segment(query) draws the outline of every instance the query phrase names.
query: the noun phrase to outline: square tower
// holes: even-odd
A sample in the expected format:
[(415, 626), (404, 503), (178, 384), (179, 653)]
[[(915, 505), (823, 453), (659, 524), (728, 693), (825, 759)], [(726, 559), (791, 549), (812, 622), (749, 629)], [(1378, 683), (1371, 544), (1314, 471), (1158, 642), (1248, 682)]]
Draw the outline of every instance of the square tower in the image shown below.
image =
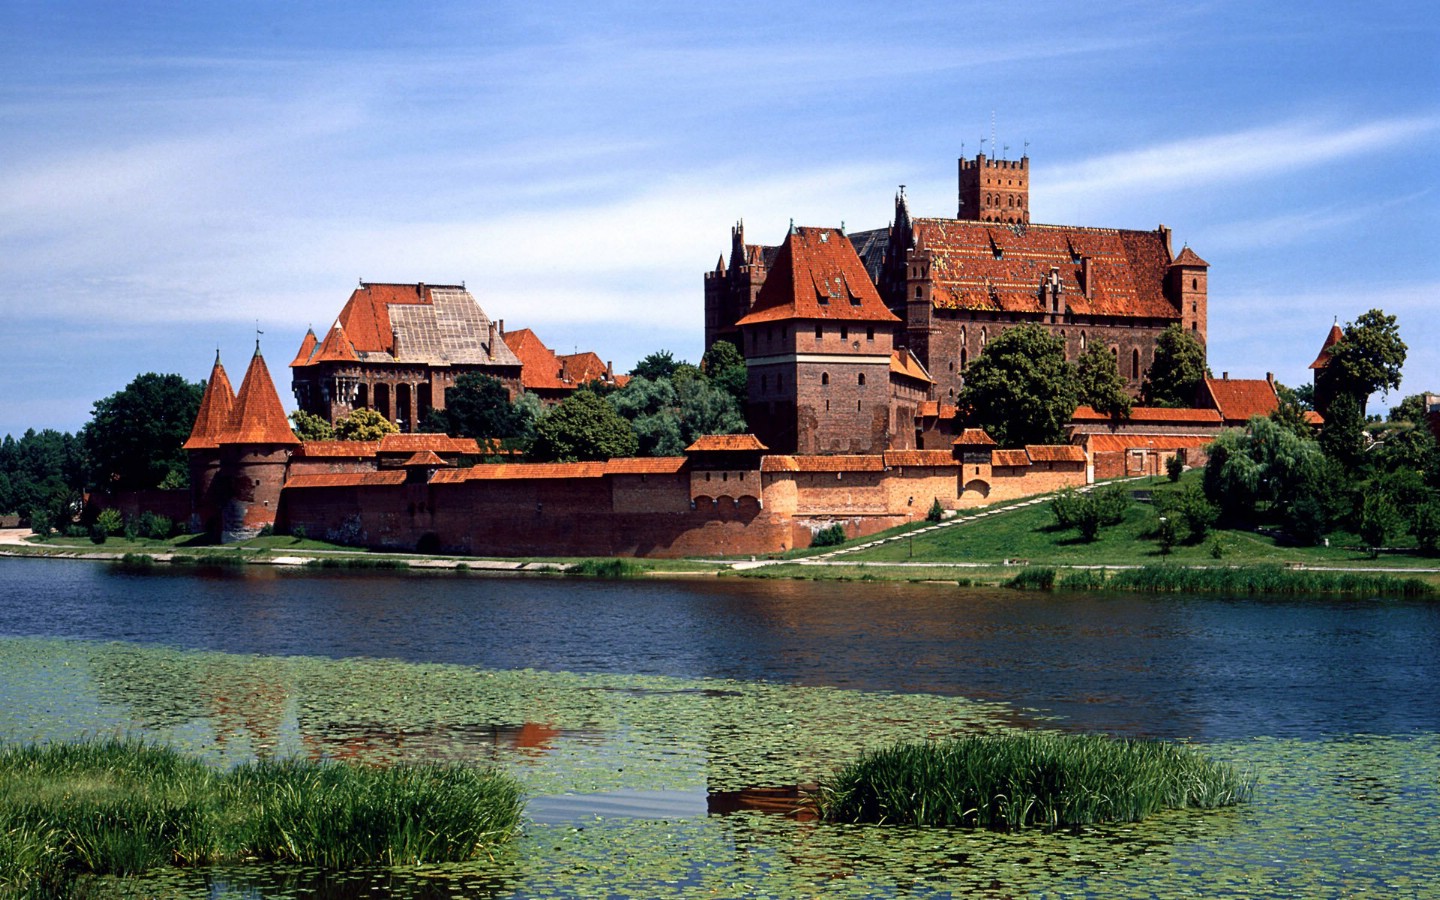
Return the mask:
[(973, 160), (959, 159), (958, 219), (1020, 224), (1029, 224), (1028, 187), (1028, 156), (1013, 161), (989, 159), (981, 152)]

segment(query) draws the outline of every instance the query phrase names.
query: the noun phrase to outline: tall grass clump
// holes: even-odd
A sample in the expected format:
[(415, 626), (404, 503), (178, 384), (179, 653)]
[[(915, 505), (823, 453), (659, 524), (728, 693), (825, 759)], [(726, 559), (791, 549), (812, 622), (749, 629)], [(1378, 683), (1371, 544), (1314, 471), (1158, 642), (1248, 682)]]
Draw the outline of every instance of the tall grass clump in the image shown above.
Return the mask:
[(1097, 590), (1105, 588), (1107, 584), (1106, 569), (1078, 569), (1067, 572), (1059, 578), (1058, 586), (1063, 590)]
[(149, 554), (128, 552), (113, 563), (117, 570), (132, 573), (147, 573), (152, 571), (156, 561)]
[(408, 561), (390, 558), (352, 557), (326, 557), (324, 558), (307, 560), (305, 565), (312, 568), (335, 569), (408, 570), (410, 567)]
[(1000, 735), (971, 736), (951, 741), (900, 745), (868, 753), (821, 783), (813, 799), (820, 817), (828, 821), (1021, 830), (1033, 827), (1048, 830), (1109, 822), (1135, 822), (1166, 808), (1217, 808), (1248, 800), (1254, 780), (1183, 746), (1167, 742), (1117, 739), (1106, 736), (1025, 732)]
[(1333, 594), (1399, 597), (1421, 596), (1433, 593), (1435, 588), (1418, 578), (1401, 578), (1380, 573), (1362, 572), (1347, 573), (1289, 569), (1276, 565), (1194, 568), (1152, 565), (1115, 572), (1106, 586), (1112, 589), (1151, 592), (1219, 593), (1236, 594)]
[(631, 560), (619, 558), (609, 558), (607, 559), (584, 559), (566, 569), (565, 574), (569, 575), (616, 579), (639, 577), (643, 572), (643, 568)]
[(253, 859), (287, 861), (334, 868), (365, 864), (403, 865), (468, 859), (511, 836), (518, 826), (521, 804), (518, 783), (502, 774), (455, 765), (417, 764), (378, 768), (298, 760), (259, 762), (223, 774), (173, 750), (136, 741), (109, 740), (62, 744), (12, 746), (0, 750), (0, 896), (52, 897), (70, 894), (80, 879), (92, 875), (131, 875), (163, 866), (235, 863)]
[(1054, 568), (1030, 566), (1023, 569), (1003, 584), (1005, 587), (1024, 590), (1050, 590), (1054, 588), (1056, 581), (1057, 573)]

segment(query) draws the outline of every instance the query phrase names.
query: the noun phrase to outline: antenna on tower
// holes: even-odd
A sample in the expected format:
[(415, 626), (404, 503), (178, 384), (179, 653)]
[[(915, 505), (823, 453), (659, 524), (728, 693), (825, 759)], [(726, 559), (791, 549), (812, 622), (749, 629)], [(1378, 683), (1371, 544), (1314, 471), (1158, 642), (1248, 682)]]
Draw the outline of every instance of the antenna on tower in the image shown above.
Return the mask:
[(1024, 157), (1028, 158), (1028, 148), (1030, 143), (1027, 139), (1024, 143)]
[(994, 109), (992, 107), (992, 125), (990, 141), (991, 141), (992, 150), (996, 142), (996, 114)]

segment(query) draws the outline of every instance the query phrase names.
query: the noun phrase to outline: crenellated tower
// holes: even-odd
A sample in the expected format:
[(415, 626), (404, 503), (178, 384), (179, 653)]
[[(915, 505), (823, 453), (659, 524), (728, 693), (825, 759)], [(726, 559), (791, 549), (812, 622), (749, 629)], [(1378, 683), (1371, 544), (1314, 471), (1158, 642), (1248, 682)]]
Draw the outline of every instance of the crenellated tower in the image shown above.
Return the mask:
[(1018, 160), (995, 160), (980, 152), (973, 160), (963, 159), (958, 160), (959, 179), (957, 219), (996, 222), (1011, 224), (1028, 224), (1030, 220), (1028, 199), (1029, 177), (1028, 155)]

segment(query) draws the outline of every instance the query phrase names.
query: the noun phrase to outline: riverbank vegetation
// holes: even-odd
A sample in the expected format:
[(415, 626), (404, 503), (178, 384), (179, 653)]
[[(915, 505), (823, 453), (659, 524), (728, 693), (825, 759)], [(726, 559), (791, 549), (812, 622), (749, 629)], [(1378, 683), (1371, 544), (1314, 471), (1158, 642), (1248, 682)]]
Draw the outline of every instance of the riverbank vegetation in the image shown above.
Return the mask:
[(827, 821), (1020, 830), (1035, 828), (1049, 830), (1110, 822), (1135, 822), (1163, 809), (1192, 808), (1209, 809), (1241, 803), (1250, 796), (1254, 780), (1225, 764), (1215, 763), (1190, 748), (1167, 742), (1114, 739), (1108, 736), (1023, 732), (1009, 734), (969, 736), (949, 741), (903, 744), (867, 753), (821, 784), (815, 796), (817, 811)]
[(154, 868), (257, 860), (289, 862), (332, 868), (365, 864), (400, 865), (469, 859), (508, 839), (518, 827), (521, 805), (519, 786), (509, 776), (463, 766), (409, 763), (380, 768), (299, 760), (254, 762), (223, 773), (172, 749), (136, 741), (103, 740), (10, 747), (0, 750), (0, 892), (16, 896), (50, 897), (66, 895), (77, 880), (89, 875), (134, 875)]
[(1048, 590), (1056, 587), (1067, 590), (1117, 590), (1143, 592), (1221, 593), (1235, 595), (1278, 594), (1330, 594), (1399, 597), (1423, 596), (1435, 593), (1435, 588), (1424, 580), (1371, 572), (1338, 572), (1289, 569), (1274, 565), (1194, 568), (1161, 564), (1128, 569), (1079, 569), (1063, 573), (1049, 567), (1026, 567), (1005, 583), (1007, 587), (1036, 590)]

